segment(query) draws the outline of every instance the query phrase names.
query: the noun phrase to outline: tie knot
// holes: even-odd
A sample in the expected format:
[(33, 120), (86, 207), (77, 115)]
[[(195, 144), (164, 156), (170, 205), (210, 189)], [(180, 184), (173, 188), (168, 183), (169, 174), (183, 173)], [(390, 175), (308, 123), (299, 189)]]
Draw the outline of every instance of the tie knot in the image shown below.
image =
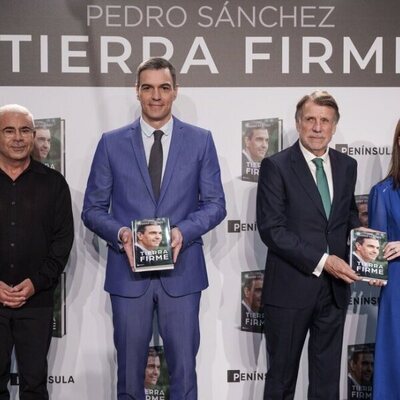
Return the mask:
[(154, 137), (154, 141), (161, 141), (162, 135), (165, 133), (161, 130), (155, 130), (153, 133)]
[(321, 158), (315, 158), (311, 161), (315, 164), (315, 166), (318, 168), (316, 169), (323, 168), (323, 159)]

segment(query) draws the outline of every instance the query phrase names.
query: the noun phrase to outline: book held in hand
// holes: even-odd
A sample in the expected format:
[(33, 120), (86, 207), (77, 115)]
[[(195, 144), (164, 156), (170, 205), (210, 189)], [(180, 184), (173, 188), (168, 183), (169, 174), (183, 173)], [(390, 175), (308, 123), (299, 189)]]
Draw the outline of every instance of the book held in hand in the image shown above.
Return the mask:
[(361, 277), (363, 281), (369, 281), (375, 279), (387, 280), (388, 262), (383, 258), (384, 249), (387, 243), (387, 236), (386, 232), (376, 231), (366, 231), (359, 229), (354, 229), (351, 231), (350, 242), (350, 265), (355, 272)]
[(152, 271), (173, 269), (174, 267), (172, 254), (170, 226), (168, 218), (155, 218), (153, 219), (145, 219), (132, 221), (134, 261), (135, 261), (134, 270), (136, 272)]

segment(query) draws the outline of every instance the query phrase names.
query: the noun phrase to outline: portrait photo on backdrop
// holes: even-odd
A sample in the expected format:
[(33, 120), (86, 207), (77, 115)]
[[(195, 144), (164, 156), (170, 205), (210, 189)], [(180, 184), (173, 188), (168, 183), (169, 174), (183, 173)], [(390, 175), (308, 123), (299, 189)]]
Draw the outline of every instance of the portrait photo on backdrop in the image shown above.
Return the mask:
[(144, 383), (146, 400), (170, 400), (169, 393), (168, 372), (163, 350), (163, 346), (152, 346), (149, 347), (147, 363), (145, 371), (145, 379)]
[(259, 173), (260, 164), (263, 159), (268, 156), (276, 153), (281, 150), (282, 142), (282, 120), (278, 118), (263, 118), (265, 119), (246, 120), (242, 122), (242, 180), (246, 181), (257, 182)]
[(349, 400), (360, 399), (372, 399), (374, 366), (374, 343), (369, 343), (367, 344), (360, 344), (348, 346), (348, 376), (347, 380), (348, 384), (348, 389), (347, 394)]
[(60, 172), (65, 176), (65, 120), (61, 118), (43, 118), (34, 120), (36, 131), (32, 156), (36, 160), (41, 162), (45, 165)]
[(262, 332), (264, 325), (264, 316), (262, 300), (262, 291), (264, 275), (264, 271), (250, 271), (246, 272), (242, 272), (241, 293), (241, 330), (251, 332)]

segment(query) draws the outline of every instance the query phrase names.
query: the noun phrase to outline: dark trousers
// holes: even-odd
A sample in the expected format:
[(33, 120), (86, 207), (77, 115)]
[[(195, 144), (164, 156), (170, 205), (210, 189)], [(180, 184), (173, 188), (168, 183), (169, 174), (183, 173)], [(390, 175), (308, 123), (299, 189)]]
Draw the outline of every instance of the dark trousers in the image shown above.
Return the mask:
[(269, 363), (269, 368), (266, 379), (264, 400), (292, 400), (294, 396), (300, 359), (307, 333), (310, 332), (308, 347), (309, 381), (308, 400), (339, 400), (339, 390), (340, 370), (344, 323), (347, 309), (340, 309), (335, 305), (332, 295), (330, 282), (328, 277), (315, 278), (324, 280), (316, 302), (313, 306), (302, 309), (289, 309), (265, 305), (265, 330)]
[(170, 399), (177, 400), (197, 400), (196, 355), (198, 351), (200, 339), (199, 323), (198, 318), (201, 293), (200, 292), (178, 297), (169, 296), (165, 291), (160, 280), (156, 278), (151, 280), (150, 285), (145, 294), (136, 298), (130, 298), (111, 295), (114, 329), (114, 341), (117, 352), (118, 372), (117, 396), (118, 400), (146, 400), (144, 387), (145, 369), (147, 364), (149, 343), (152, 335), (153, 319), (153, 313), (157, 310), (158, 326), (163, 342), (165, 358), (168, 366)]
[(1, 307), (0, 310), (0, 400), (9, 400), (10, 396), (7, 386), (10, 379), (11, 355), (14, 347), (17, 362), (19, 378), (19, 396), (20, 400), (45, 400), (49, 399), (47, 388), (47, 355), (51, 339), (52, 329), (53, 307), (37, 308), (28, 308), (14, 309)]

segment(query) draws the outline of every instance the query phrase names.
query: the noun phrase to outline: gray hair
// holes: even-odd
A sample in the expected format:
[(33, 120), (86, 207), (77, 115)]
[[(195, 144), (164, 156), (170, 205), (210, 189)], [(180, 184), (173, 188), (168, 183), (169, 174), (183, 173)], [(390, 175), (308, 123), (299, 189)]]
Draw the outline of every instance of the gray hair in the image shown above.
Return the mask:
[(15, 113), (24, 114), (26, 115), (34, 122), (33, 114), (25, 107), (17, 104), (8, 104), (0, 107), (0, 119), (4, 114), (11, 113)]

